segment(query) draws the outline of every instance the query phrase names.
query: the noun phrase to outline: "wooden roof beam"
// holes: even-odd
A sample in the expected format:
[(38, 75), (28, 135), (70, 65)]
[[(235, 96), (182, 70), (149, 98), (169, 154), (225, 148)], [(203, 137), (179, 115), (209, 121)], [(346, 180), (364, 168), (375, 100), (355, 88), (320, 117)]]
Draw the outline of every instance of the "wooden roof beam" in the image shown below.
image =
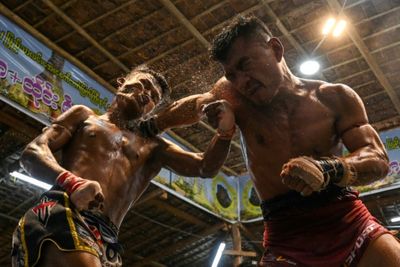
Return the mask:
[[(38, 27), (47, 21), (51, 18), (57, 15), (55, 14), (57, 13), (51, 13), (44, 18), (39, 21), (32, 26), (35, 28), (37, 28)], [(61, 5), (60, 9), (63, 10), (64, 10), (70, 6), (78, 0), (71, 0)]]
[[(130, 49), (117, 57), (118, 58), (122, 58), (143, 48), (148, 46), (149, 45), (153, 42), (164, 39), (168, 34), (178, 29), (178, 27), (175, 27), (159, 35), (155, 38), (151, 39), (140, 45), (136, 47)], [(201, 13), (197, 15), (193, 18), (190, 20), (196, 20), (208, 12), (210, 12), (219, 7), (223, 4), (224, 4), (229, 1), (228, 0), (224, 0)], [(102, 67), (109, 62), (107, 61), (106, 61), (102, 63), (93, 68), (95, 70)], [(111, 34), (114, 35), (114, 34), (115, 33)]]
[(282, 33), (284, 37), (288, 39), (291, 44), (302, 56), (306, 56), (308, 54), (307, 53), (303, 47), (298, 43), (283, 24), (279, 18), (268, 4), (268, 1), (264, 0), (258, 0), (262, 3), (266, 10), (268, 15), (269, 16), (274, 20), (277, 27)]
[[(140, 250), (140, 248), (145, 247), (152, 246), (152, 244), (156, 244), (160, 245), (160, 240), (164, 240), (164, 239), (177, 234), (177, 231), (173, 229), (165, 228), (161, 229), (152, 227), (153, 228), (149, 231), (148, 229), (143, 229), (146, 233), (146, 237), (139, 240), (138, 240), (134, 238), (130, 240), (126, 243), (126, 247), (129, 247), (128, 251), (131, 251)], [(173, 226), (173, 228), (178, 229), (184, 228), (185, 226), (185, 222), (179, 222), (178, 224)], [(133, 232), (133, 234), (137, 233), (138, 232)]]
[(379, 91), (375, 93), (368, 95), (362, 98), (364, 102), (369, 99), (382, 94), (383, 94), (387, 93), (383, 90), (384, 91)]
[[(397, 112), (400, 113), (400, 101), (398, 96), (394, 89), (375, 60), (370, 53), (367, 47), (361, 37), (356, 30), (354, 26), (348, 23), (347, 28), (348, 35), (354, 43), (370, 67), (372, 71), (387, 93), (393, 104)], [(336, 0), (326, 0), (329, 5), (331, 9), (337, 12), (341, 9), (340, 3)], [(344, 20), (345, 18), (348, 22), (352, 21), (343, 14)]]
[(331, 82), (337, 83), (347, 80), (348, 80), (357, 76), (370, 72), (372, 72), (372, 70), (370, 69), (366, 69), (359, 71), (351, 74), (344, 77), (341, 77)]
[[(138, 0), (130, 0), (120, 5), (116, 8), (109, 10), (108, 11), (93, 19), (87, 22), (80, 27), (85, 28), (95, 23), (112, 14), (127, 7), (132, 4), (136, 2)], [(70, 32), (53, 42), (58, 43), (66, 39), (75, 33), (76, 32)], [(129, 25), (132, 26), (132, 24)]]
[(235, 250), (224, 250), (223, 253), (225, 255), (237, 256), (242, 257), (257, 257), (257, 253), (252, 251), (245, 251), (239, 250), (241, 251)]
[[(173, 31), (178, 29), (178, 27), (175, 27), (163, 33), (155, 38), (149, 40), (137, 47), (130, 49), (117, 57), (117, 58), (121, 58), (142, 48), (147, 46), (152, 42), (162, 39), (167, 35)], [(156, 10), (146, 15), (139, 20), (134, 22), (133, 24), (127, 25), (121, 28), (99, 41), (99, 42), (103, 42), (109, 39), (110, 39), (117, 34), (123, 32), (125, 29), (133, 27), (136, 24), (151, 16), (155, 13), (159, 11), (160, 10)], [(195, 16), (192, 20), (196, 20), (205, 14), (214, 10), (218, 8), (222, 5), (228, 2), (228, 0), (224, 0), (214, 5), (208, 9)], [(106, 61), (96, 66), (94, 69), (97, 69), (108, 63), (108, 61)], [(78, 57), (84, 53), (89, 48), (86, 48), (78, 53), (76, 56)], [(82, 26), (82, 27), (86, 27), (86, 24)], [(61, 41), (60, 39), (55, 42), (57, 42)], [(64, 38), (63, 36), (62, 39)]]
[(31, 202), (35, 201), (37, 198), (37, 196), (35, 195), (31, 197), (26, 199), (17, 206), (11, 210), (11, 211), (6, 214), (11, 216), (14, 212), (18, 211), (18, 210)]
[[(178, 29), (178, 27), (175, 27), (163, 33), (155, 38), (149, 40), (137, 47), (130, 49), (122, 54), (117, 56), (117, 58), (121, 58), (142, 48), (148, 46), (151, 42), (156, 41), (162, 39), (167, 35), (173, 31)], [(127, 25), (121, 28), (99, 41), (100, 42), (106, 41), (106, 40), (110, 39), (117, 34), (122, 32), (126, 29), (132, 27), (136, 24), (157, 12), (159, 10), (155, 10), (136, 21), (133, 24)], [(191, 20), (196, 20), (198, 19), (205, 14), (210, 12), (218, 8), (224, 4), (228, 2), (228, 0), (224, 0), (216, 4), (192, 18)], [(108, 61), (106, 61), (93, 68), (95, 69), (99, 68), (108, 63)], [(84, 53), (87, 49), (84, 49), (77, 54), (77, 58), (78, 57)], [(86, 24), (81, 27), (86, 27), (87, 25)], [(96, 22), (99, 19), (95, 18)], [(57, 42), (61, 41), (60, 39), (55, 42)], [(133, 1), (137, 1), (135, 0), (130, 0)], [(64, 39), (64, 37), (61, 38)]]
[(178, 208), (176, 208), (165, 202), (162, 202), (158, 200), (154, 199), (148, 202), (149, 205), (152, 205), (161, 210), (165, 211), (173, 216), (175, 216), (183, 220), (192, 224), (197, 225), (204, 227), (208, 226), (208, 224), (207, 224), (200, 219)]
[(396, 115), (396, 116), (374, 123), (372, 123), (372, 126), (379, 131), (385, 129), (385, 130), (391, 128), (395, 127), (396, 125), (397, 127), (400, 122), (400, 115)]
[(133, 205), (132, 204), (133, 208), (134, 208), (150, 201), (153, 199), (157, 198), (161, 196), (167, 192), (162, 189), (158, 188), (148, 193), (141, 196), (140, 197)]
[(18, 218), (8, 215), (9, 214), (0, 213), (0, 218), (3, 218), (14, 222), (18, 222), (19, 220)]
[[(165, 51), (150, 59), (142, 63), (148, 65), (149, 65), (176, 51), (180, 49), (191, 42), (192, 42), (196, 39), (190, 39), (170, 49)], [(247, 15), (255, 11), (261, 7), (262, 7), (262, 4), (257, 4), (241, 12), (240, 14), (245, 15)], [(213, 31), (220, 28), (225, 25), (226, 25), (226, 21), (223, 21), (204, 32), (203, 35), (206, 35)], [(132, 51), (128, 51), (117, 57), (121, 57), (125, 56), (133, 51), (137, 51), (135, 47)], [(104, 62), (94, 68), (95, 69), (108, 63), (109, 62)], [(113, 83), (116, 79), (117, 78), (115, 78), (112, 79), (107, 82)], [(158, 37), (154, 39), (162, 38), (161, 37), (161, 36)], [(150, 43), (152, 40), (147, 41)]]
[(159, 0), (159, 1), (171, 14), (175, 16), (182, 25), (207, 49), (210, 45), (210, 44), (204, 37), (193, 25), (176, 7), (173, 3), (168, 0)]
[(258, 237), (254, 234), (246, 227), (242, 224), (240, 222), (239, 226), (242, 231), (243, 235), (250, 241), (252, 242), (253, 247), (255, 247), (259, 252), (263, 252), (264, 250), (263, 245), (262, 247), (261, 242), (253, 242), (260, 239), (260, 237)]
[[(131, 24), (128, 24), (122, 27), (117, 30), (113, 31), (114, 32), (109, 35), (108, 35), (102, 39), (97, 42), (101, 43), (110, 39), (111, 39), (118, 34), (122, 33), (124, 31), (129, 28), (135, 27), (135, 25), (140, 23), (147, 18), (152, 16), (160, 10), (155, 10), (153, 11), (136, 21)], [(87, 52), (88, 48), (89, 49), (91, 48), (89, 47), (86, 48), (76, 54), (77, 58), (78, 57), (82, 55)], [(118, 59), (118, 56), (117, 57)]]
[[(160, 54), (145, 62), (143, 63), (148, 64), (150, 64), (160, 59), (165, 56), (174, 52), (191, 42), (196, 39), (190, 39), (178, 45), (171, 49), (164, 52), (165, 53)], [(202, 34), (203, 36), (208, 34), (220, 28), (225, 25), (228, 22), (224, 21), (214, 26), (203, 33)], [(261, 7), (261, 4), (258, 4), (254, 6), (240, 13), (243, 15), (247, 15)]]
[(101, 45), (92, 37), (80, 26), (76, 23), (59, 8), (55, 5), (49, 0), (42, 0), (46, 5), (58, 15), (68, 24), (76, 31), (86, 39), (96, 48), (107, 57), (115, 64), (120, 67), (120, 68), (126, 72), (128, 72), (129, 68), (116, 58), (107, 50)]
[(41, 132), (36, 129), (24, 123), (20, 120), (2, 111), (0, 111), (0, 122), (5, 124), (16, 131), (16, 132), (20, 132), (30, 138), (34, 138)]
[(242, 241), (240, 232), (238, 224), (235, 224), (231, 225), (231, 233), (233, 245), (233, 249), (231, 252), (235, 251), (236, 254), (230, 254), (234, 256), (233, 265), (235, 267), (240, 266), (240, 263), (241, 265), (243, 259), (242, 256), (242, 250), (241, 245), (242, 247)]
[[(170, 54), (180, 49), (184, 46), (195, 40), (196, 39), (190, 39), (180, 44), (175, 46), (172, 48), (161, 53), (147, 61), (143, 62), (143, 64), (149, 65), (165, 56)], [(222, 22), (209, 29), (202, 34), (206, 35), (211, 32), (219, 28), (220, 28), (226, 24), (226, 20)], [(261, 7), (261, 3), (256, 5), (240, 13), (243, 15), (246, 15), (256, 10)], [(129, 51), (118, 57), (120, 57), (125, 56), (131, 52)], [(154, 39), (158, 39), (158, 36), (157, 38)], [(135, 47), (133, 50), (136, 49)]]
[[(148, 261), (148, 266), (157, 267), (167, 267), (167, 266), (155, 261), (150, 261), (149, 263)], [(132, 258), (135, 260), (141, 261), (145, 258), (139, 255), (132, 255)], [(133, 266), (135, 266), (134, 264)]]
[(146, 264), (154, 259), (159, 259), (171, 254), (172, 253), (190, 244), (198, 241), (200, 239), (197, 236), (201, 236), (204, 238), (208, 237), (210, 235), (214, 234), (220, 230), (225, 227), (225, 223), (219, 223), (209, 227), (198, 233), (196, 233), (196, 236), (183, 240), (178, 242), (173, 245), (158, 252), (152, 254), (146, 257), (145, 258), (139, 266), (146, 266)]
[(24, 2), (16, 7), (11, 11), (16, 12), (19, 10), (20, 10), (25, 7), (29, 4), (33, 2), (33, 0), (28, 0)]

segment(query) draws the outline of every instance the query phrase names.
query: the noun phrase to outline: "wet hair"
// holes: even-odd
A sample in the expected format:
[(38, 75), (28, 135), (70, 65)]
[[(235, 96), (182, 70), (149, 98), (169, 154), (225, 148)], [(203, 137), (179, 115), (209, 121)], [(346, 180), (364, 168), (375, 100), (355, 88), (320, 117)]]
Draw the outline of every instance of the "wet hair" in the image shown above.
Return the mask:
[(249, 16), (245, 17), (241, 15), (239, 15), (226, 27), (214, 38), (210, 51), (212, 59), (217, 61), (222, 62), (226, 61), (228, 53), (234, 41), (241, 37), (247, 38), (252, 37), (262, 37), (262, 35), (266, 35), (268, 39), (272, 37), (271, 33), (267, 26), (259, 19), (253, 16)]
[(149, 68), (145, 65), (140, 65), (136, 67), (130, 72), (130, 73), (126, 75), (125, 79), (127, 80), (133, 76), (137, 73), (147, 73), (153, 76), (158, 84), (160, 86), (162, 95), (162, 99), (165, 99), (169, 97), (170, 93), (170, 89), (168, 84), (165, 78), (162, 74), (155, 71)]

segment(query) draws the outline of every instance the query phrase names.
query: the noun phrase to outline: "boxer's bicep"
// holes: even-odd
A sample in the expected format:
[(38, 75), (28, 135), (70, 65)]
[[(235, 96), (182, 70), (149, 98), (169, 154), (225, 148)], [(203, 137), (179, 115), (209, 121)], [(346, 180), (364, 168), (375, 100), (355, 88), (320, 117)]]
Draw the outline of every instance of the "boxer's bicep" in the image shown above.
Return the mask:
[(356, 185), (366, 184), (384, 176), (387, 171), (387, 164), (388, 158), (383, 144), (374, 128), (369, 124), (365, 108), (359, 96), (350, 88), (343, 86), (342, 90), (339, 95), (340, 101), (337, 102), (338, 110), (336, 126), (337, 132), (343, 143), (350, 153), (343, 158), (344, 162), (348, 165), (354, 175), (353, 183)]
[(62, 148), (70, 140), (77, 129), (93, 112), (86, 107), (82, 106), (74, 106), (69, 110), (62, 114), (49, 126), (43, 129), (42, 134), (38, 136), (36, 142), (39, 144), (48, 146), (51, 151), (56, 151)]
[(368, 120), (365, 108), (363, 103), (361, 99), (354, 90), (344, 85), (337, 85), (336, 90), (338, 96), (335, 100), (336, 103), (334, 103), (336, 116), (336, 129), (339, 135), (340, 136), (352, 129), (364, 125), (368, 124)]

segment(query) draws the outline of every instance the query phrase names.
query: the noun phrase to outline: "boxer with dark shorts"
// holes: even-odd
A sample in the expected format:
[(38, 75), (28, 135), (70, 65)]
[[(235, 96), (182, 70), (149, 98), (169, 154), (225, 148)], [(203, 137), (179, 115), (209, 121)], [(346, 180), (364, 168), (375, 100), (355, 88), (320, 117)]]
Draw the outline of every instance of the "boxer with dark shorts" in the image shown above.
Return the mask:
[[(126, 214), (146, 189), (152, 178), (156, 176), (162, 168), (167, 168), (183, 176), (200, 177), (206, 178), (215, 176), (224, 162), (229, 151), (230, 141), (235, 131), (234, 116), (229, 104), (225, 101), (216, 101), (203, 108), (203, 114), (215, 121), (217, 132), (204, 153), (192, 153), (163, 138), (147, 135), (153, 129), (142, 123), (143, 116), (149, 114), (168, 94), (169, 88), (162, 75), (142, 66), (135, 69), (124, 78), (119, 79), (120, 85), (114, 99), (106, 113), (99, 115), (92, 110), (82, 105), (75, 105), (61, 115), (34, 140), (25, 149), (21, 157), (21, 163), (27, 172), (45, 182), (56, 185), (53, 189), (43, 195), (40, 201), (23, 216), (13, 238), (13, 266), (70, 267), (70, 266), (91, 267), (121, 266), (120, 247), (117, 240), (118, 230)], [(61, 159), (56, 160), (55, 152), (61, 152)]]
[(120, 253), (122, 248), (118, 241), (118, 228), (106, 217), (101, 212), (79, 211), (73, 208), (73, 204), (70, 201), (68, 194), (62, 191), (52, 189), (42, 195), (37, 204), (25, 213), (25, 214), (20, 220), (14, 234), (12, 255), (19, 264), (13, 263), (17, 266), (34, 266), (38, 263), (42, 247), (48, 242), (52, 242), (62, 251), (84, 251), (92, 254), (99, 258), (103, 266), (116, 267), (122, 266), (122, 261)]

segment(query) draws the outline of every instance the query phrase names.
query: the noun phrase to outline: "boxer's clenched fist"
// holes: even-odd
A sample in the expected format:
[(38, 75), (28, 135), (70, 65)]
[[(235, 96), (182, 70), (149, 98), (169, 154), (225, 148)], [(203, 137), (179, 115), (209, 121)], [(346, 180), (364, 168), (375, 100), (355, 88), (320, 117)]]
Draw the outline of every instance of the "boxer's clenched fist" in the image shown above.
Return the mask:
[(326, 181), (324, 176), (322, 167), (317, 163), (319, 162), (309, 157), (298, 157), (291, 160), (285, 164), (283, 166), (281, 174), (282, 182), (286, 185), (291, 189), (301, 193), (304, 196), (309, 196), (312, 192), (317, 191), (324, 189), (329, 181)]
[(70, 172), (66, 171), (58, 176), (56, 180), (57, 184), (63, 188), (70, 197), (71, 201), (78, 210), (87, 210), (95, 208), (99, 208), (102, 209), (104, 198), (100, 184), (96, 181), (87, 180), (77, 176)]
[(208, 121), (212, 127), (216, 128), (218, 133), (221, 138), (226, 139), (231, 139), (235, 132), (236, 127), (235, 124), (235, 117), (231, 105), (227, 101), (223, 100), (219, 100), (203, 106), (202, 110), (203, 114), (207, 116)]

